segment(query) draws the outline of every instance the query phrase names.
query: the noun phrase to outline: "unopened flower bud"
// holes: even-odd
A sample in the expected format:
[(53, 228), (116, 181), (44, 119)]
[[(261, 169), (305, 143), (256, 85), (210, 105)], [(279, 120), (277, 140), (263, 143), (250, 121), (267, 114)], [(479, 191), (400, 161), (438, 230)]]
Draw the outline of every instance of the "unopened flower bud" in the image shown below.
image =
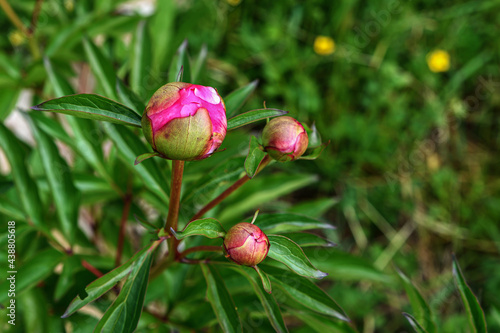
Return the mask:
[(254, 266), (260, 263), (267, 256), (270, 246), (268, 238), (259, 227), (250, 223), (242, 222), (232, 227), (226, 234), (223, 245), (227, 257), (236, 263), (241, 265)]
[(181, 82), (173, 82), (163, 86), (156, 91), (151, 98), (142, 117), (142, 126), (145, 137), (152, 146), (154, 150), (169, 159), (186, 161), (203, 159), (209, 157), (215, 150), (219, 148), (226, 135), (227, 125), (224, 102), (220, 96), (214, 88)]
[(262, 140), (265, 151), (274, 159), (280, 162), (292, 161), (303, 155), (308, 146), (308, 136), (304, 128), (300, 122), (289, 116), (282, 116), (271, 120), (265, 127), (262, 134)]

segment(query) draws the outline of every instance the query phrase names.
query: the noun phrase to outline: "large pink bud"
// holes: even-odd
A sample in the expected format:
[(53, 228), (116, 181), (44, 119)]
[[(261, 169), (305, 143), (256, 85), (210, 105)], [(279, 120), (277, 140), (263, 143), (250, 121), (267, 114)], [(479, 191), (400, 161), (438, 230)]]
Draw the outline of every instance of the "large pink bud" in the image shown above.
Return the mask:
[(259, 227), (250, 223), (244, 222), (234, 225), (226, 234), (223, 245), (226, 253), (226, 256), (236, 263), (241, 265), (254, 266), (260, 263), (267, 256), (270, 246), (268, 238)]
[(289, 116), (282, 116), (271, 120), (265, 127), (262, 134), (262, 140), (265, 151), (274, 159), (280, 162), (285, 162), (294, 160), (303, 155), (307, 148), (308, 144), (308, 136), (304, 128), (300, 122)]
[(163, 86), (156, 91), (151, 98), (142, 117), (142, 126), (145, 137), (155, 151), (161, 154), (167, 159), (188, 161), (208, 158), (215, 150), (219, 148), (226, 135), (227, 125), (224, 102), (215, 88), (181, 82), (173, 82)]

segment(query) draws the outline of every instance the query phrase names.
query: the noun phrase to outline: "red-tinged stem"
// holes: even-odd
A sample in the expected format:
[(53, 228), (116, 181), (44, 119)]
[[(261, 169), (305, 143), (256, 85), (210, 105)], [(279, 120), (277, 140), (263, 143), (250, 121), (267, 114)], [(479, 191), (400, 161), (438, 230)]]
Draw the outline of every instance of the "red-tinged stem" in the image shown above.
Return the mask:
[[(232, 185), (217, 197), (210, 202), (191, 218), (190, 222), (198, 219), (202, 217), (206, 213), (216, 206), (236, 190), (246, 183), (250, 179), (247, 174), (238, 180)], [(256, 173), (255, 176), (266, 166), (270, 163), (271, 159), (267, 154), (260, 164)]]
[[(184, 166), (184, 161), (173, 160), (172, 166), (172, 170), (171, 187), (169, 209), (167, 218), (165, 226), (165, 231), (170, 232), (170, 230), (177, 231), (178, 223), (178, 219), (180, 203), (180, 199), (182, 183), (183, 172)], [(169, 242), (169, 258), (174, 259), (178, 253), (177, 248), (179, 242), (173, 236)]]
[(130, 193), (129, 193), (125, 195), (124, 202), (124, 206), (120, 222), (120, 226), (118, 239), (117, 250), (115, 261), (115, 267), (118, 267), (121, 263), (121, 259), (122, 257), (124, 240), (125, 236), (126, 224), (128, 217), (132, 200), (132, 197)]
[(201, 246), (197, 246), (189, 248), (185, 250), (178, 255), (177, 259), (180, 260), (184, 258), (189, 254), (191, 253), (203, 251), (208, 252), (221, 252), (222, 250), (221, 246), (213, 246), (203, 245)]
[(97, 277), (99, 278), (103, 276), (104, 274), (92, 265), (86, 261), (85, 260), (81, 260), (81, 262), (82, 266), (92, 273)]
[(30, 34), (34, 34), (35, 32), (38, 20), (41, 10), (43, 2), (43, 0), (36, 0), (35, 6), (33, 11), (32, 16), (31, 25), (29, 30)]

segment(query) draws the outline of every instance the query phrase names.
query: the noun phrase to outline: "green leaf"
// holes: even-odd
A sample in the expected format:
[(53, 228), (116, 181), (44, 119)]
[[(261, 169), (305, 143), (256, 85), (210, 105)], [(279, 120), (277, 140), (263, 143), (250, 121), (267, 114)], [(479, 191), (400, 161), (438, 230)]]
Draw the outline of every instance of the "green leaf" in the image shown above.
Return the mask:
[(10, 86), (6, 87), (2, 87), (0, 91), (0, 121), (4, 121), (8, 117), (10, 113), (15, 107), (18, 100), (19, 95), (21, 91), (21, 88)]
[(318, 158), (326, 147), (327, 147), (330, 142), (331, 141), (328, 141), (317, 147), (312, 150), (309, 155), (302, 156), (298, 159), (309, 160), (314, 160)]
[(436, 333), (436, 326), (434, 322), (431, 310), (420, 293), (404, 273), (399, 270), (397, 270), (398, 275), (404, 287), (409, 299), (411, 306), (416, 317), (420, 323), (424, 323), (425, 328), (428, 333)]
[(315, 265), (321, 265), (321, 268), (336, 280), (357, 281), (370, 281), (386, 283), (394, 283), (393, 279), (385, 273), (374, 267), (373, 263), (361, 257), (352, 255), (348, 253), (342, 252), (334, 248), (306, 248), (305, 251), (311, 261)]
[(320, 133), (318, 132), (316, 127), (314, 123), (311, 127), (311, 128), (305, 124), (302, 124), (308, 136), (308, 147), (306, 148), (310, 149), (318, 147), (322, 145)]
[(296, 243), (301, 247), (312, 247), (316, 246), (329, 247), (335, 246), (335, 244), (315, 234), (308, 233), (302, 232), (295, 233), (286, 233), (282, 235), (290, 239)]
[[(168, 78), (170, 82), (189, 82), (191, 78), (190, 69), (189, 57), (187, 49), (188, 45), (188, 41), (184, 40), (179, 47), (176, 52), (176, 53), (172, 59), (169, 70)], [(183, 77), (179, 78), (179, 73)]]
[(212, 306), (214, 312), (223, 331), (227, 333), (236, 332), (242, 332), (242, 325), (235, 305), (222, 278), (214, 268), (205, 264), (200, 264), (207, 284), (207, 297)]
[(274, 233), (293, 232), (314, 229), (335, 229), (335, 227), (329, 224), (321, 222), (319, 220), (311, 218), (307, 216), (297, 214), (281, 213), (275, 214), (261, 214), (257, 220), (256, 224), (261, 229), (267, 233)]
[[(49, 314), (50, 307), (46, 304), (50, 304), (50, 300), (46, 298), (44, 291), (40, 288), (33, 288), (26, 291), (19, 295), (16, 295), (16, 308), (24, 310), (21, 317), (24, 323), (22, 331), (37, 333), (41, 333), (50, 332), (49, 327), (52, 318)], [(15, 322), (18, 326), (20, 324), (19, 320)], [(4, 332), (10, 332), (7, 328)], [(30, 309), (27, 311), (23, 309)]]
[(313, 266), (300, 247), (295, 243), (286, 237), (278, 235), (268, 235), (270, 245), (268, 257), (283, 263), (290, 269), (296, 273), (303, 276), (312, 278), (321, 279), (328, 275), (328, 274), (318, 270)]
[(211, 218), (207, 218), (203, 219), (195, 220), (188, 224), (182, 232), (175, 232), (173, 229), (172, 232), (176, 239), (180, 240), (186, 237), (195, 235), (199, 235), (204, 236), (210, 238), (223, 238), (226, 234), (226, 233), (220, 222), (215, 219)]
[(403, 312), (403, 314), (410, 324), (415, 331), (417, 333), (428, 333), (418, 321), (411, 315)]
[(112, 333), (117, 332), (130, 333), (135, 331), (141, 315), (147, 288), (150, 268), (153, 257), (153, 247), (147, 251), (145, 255), (135, 262), (131, 271), (117, 298), (107, 310), (95, 328), (95, 332), (108, 332)]
[(108, 123), (103, 123), (103, 126), (106, 132), (115, 144), (121, 158), (131, 171), (142, 179), (145, 187), (149, 189), (165, 202), (168, 202), (168, 187), (166, 186), (167, 182), (158, 165), (154, 159), (150, 159), (138, 165), (134, 166), (134, 162), (137, 156), (143, 154), (148, 149), (142, 140), (138, 140), (137, 135), (128, 128), (123, 126), (118, 126)]
[(273, 117), (281, 116), (286, 114), (289, 112), (284, 110), (267, 108), (265, 109), (257, 109), (246, 112), (233, 117), (227, 120), (227, 131), (232, 130), (254, 122), (268, 118)]
[(152, 72), (157, 73), (163, 69), (162, 65), (168, 57), (168, 53), (172, 43), (172, 36), (176, 31), (174, 24), (177, 10), (176, 1), (170, 0), (157, 2), (154, 16), (150, 19), (151, 23), (150, 25), (151, 31), (153, 56), (152, 67), (153, 65)]
[[(271, 324), (276, 332), (288, 332), (288, 330), (283, 319), (279, 306), (274, 296), (264, 286), (264, 290), (262, 289), (256, 279), (247, 271), (250, 269), (242, 266), (235, 265), (231, 265), (230, 268), (236, 271), (246, 277), (252, 286), (260, 301)], [(268, 283), (270, 289), (270, 284), (269, 279), (266, 274), (255, 266), (257, 272), (261, 278), (261, 280), (264, 275)]]
[(144, 219), (141, 218), (135, 214), (134, 213), (134, 217), (136, 221), (140, 224), (146, 229), (150, 231), (158, 231), (159, 227), (156, 226), (149, 222)]
[(131, 62), (130, 85), (133, 91), (140, 95), (144, 95), (144, 87), (147, 77), (147, 71), (152, 58), (151, 51), (151, 38), (147, 26), (147, 21), (143, 20), (138, 23), (134, 36), (134, 39), (132, 43)]
[(80, 194), (74, 184), (72, 176), (72, 171), (64, 159), (60, 156), (58, 148), (50, 137), (38, 128), (36, 122), (35, 118), (30, 118), (33, 132), (41, 158), (43, 168), (45, 172), (54, 201), (57, 213), (63, 232), (70, 244), (74, 244), (75, 235), (78, 222), (78, 217), (80, 202)]
[(251, 136), (249, 150), (247, 157), (244, 164), (246, 172), (249, 178), (253, 178), (257, 171), (259, 166), (266, 155), (258, 141), (255, 136)]
[(71, 147), (71, 148), (76, 149), (75, 140), (68, 135), (65, 131), (62, 126), (59, 122), (43, 113), (39, 112), (30, 112), (29, 115), (32, 119), (34, 119), (37, 125), (40, 129), (51, 137), (59, 140)]
[(259, 80), (254, 80), (248, 84), (235, 90), (228, 95), (224, 98), (224, 102), (226, 107), (226, 113), (228, 117), (233, 116), (243, 105), (247, 101), (250, 96), (255, 90), (258, 84)]
[(153, 157), (162, 156), (162, 155), (156, 152), (152, 152), (148, 153), (145, 153), (138, 156), (135, 160), (134, 165), (138, 165), (139, 164), (145, 160)]
[[(51, 248), (49, 248), (38, 253), (29, 260), (24, 262), (22, 266), (17, 270), (16, 279), (16, 294), (20, 294), (23, 291), (31, 288), (51, 275), (57, 264), (60, 263), (64, 256), (63, 254)], [(8, 280), (4, 280), (0, 285), (0, 303), (4, 303), (8, 298), (8, 292), (10, 284)]]
[(306, 278), (294, 274), (288, 271), (283, 270), (279, 268), (267, 265), (262, 265), (261, 268), (266, 272), (267, 272), (273, 284), (281, 289), (288, 295), (303, 305), (319, 313), (345, 321), (350, 321), (344, 311), (331, 297), (316, 285)]
[(88, 94), (75, 94), (47, 101), (32, 108), (32, 109), (42, 111), (49, 111), (72, 115), (77, 117), (111, 122), (123, 125), (128, 125), (137, 127), (141, 127), (141, 117), (133, 110), (125, 106), (114, 101), (98, 95)]
[(267, 293), (272, 293), (272, 288), (269, 277), (268, 278), (267, 274), (263, 271), (256, 265), (257, 266), (253, 266), (254, 270), (256, 271), (260, 279), (261, 279), (262, 285), (264, 289)]
[(324, 332), (333, 333), (356, 333), (359, 332), (352, 327), (347, 322), (343, 321), (338, 321), (330, 320), (326, 317), (315, 314), (308, 312), (303, 311), (289, 310), (290, 315), (296, 317), (302, 321), (308, 326), (316, 332), (321, 333), (326, 333)]
[(201, 48), (198, 56), (194, 62), (193, 62), (191, 74), (193, 76), (191, 77), (192, 83), (196, 83), (198, 80), (200, 74), (205, 64), (208, 53), (208, 50), (206, 44), (203, 44)]
[(456, 285), (459, 291), (465, 308), (467, 313), (471, 329), (473, 332), (480, 333), (487, 332), (487, 328), (484, 313), (476, 297), (466, 282), (459, 265), (457, 259), (453, 255), (453, 274)]
[(70, 304), (61, 318), (66, 318), (87, 304), (97, 299), (113, 287), (121, 280), (132, 272), (138, 266), (142, 266), (145, 260), (150, 256), (154, 249), (158, 246), (159, 242), (155, 242), (150, 246), (144, 248), (138, 252), (124, 264), (97, 279), (88, 285), (85, 289), (85, 294), (82, 299), (79, 294)]
[(77, 271), (81, 269), (80, 261), (78, 256), (74, 255), (73, 256), (69, 256), (64, 260), (64, 264), (63, 269), (59, 278), (57, 282), (54, 297), (56, 301), (61, 299), (69, 290), (75, 283), (75, 276)]
[(12, 177), (13, 180), (24, 211), (32, 222), (38, 227), (44, 229), (44, 226), (42, 216), (42, 205), (39, 194), (37, 185), (28, 172), (23, 151), (22, 146), (18, 139), (0, 122), (0, 146), (4, 152), (10, 164)]
[(117, 84), (116, 88), (119, 99), (122, 103), (132, 109), (139, 114), (143, 114), (145, 108), (145, 104), (138, 95), (127, 87), (121, 80), (117, 80)]
[(117, 80), (115, 72), (112, 64), (95, 44), (87, 38), (83, 38), (83, 43), (86, 55), (88, 60), (90, 64), (91, 69), (95, 76), (99, 84), (102, 88), (104, 92), (108, 97), (113, 99), (117, 99), (115, 92), (116, 80)]

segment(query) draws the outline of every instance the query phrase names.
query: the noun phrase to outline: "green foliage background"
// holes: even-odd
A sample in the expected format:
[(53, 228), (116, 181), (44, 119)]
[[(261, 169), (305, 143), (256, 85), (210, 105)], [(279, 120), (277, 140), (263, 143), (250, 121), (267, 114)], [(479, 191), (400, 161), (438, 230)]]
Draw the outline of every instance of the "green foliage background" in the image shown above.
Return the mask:
[[(34, 35), (43, 54), (62, 77), (71, 78), (73, 87), (113, 98), (90, 74), (83, 39), (89, 37), (110, 60), (113, 71), (145, 100), (172, 76), (168, 66), (178, 47), (186, 39), (193, 60), (199, 52), (208, 51), (207, 61), (197, 83), (216, 87), (222, 96), (258, 78), (258, 87), (243, 109), (267, 107), (287, 110), (300, 121), (316, 125), (324, 141), (332, 141), (319, 159), (272, 166), (265, 176), (258, 177), (225, 201), (213, 214), (227, 226), (249, 217), (253, 211), (305, 213), (338, 227), (325, 233), (338, 244), (335, 248), (306, 250), (314, 264), (331, 275), (319, 283), (343, 308), (361, 332), (411, 330), (402, 312), (413, 312), (395, 266), (405, 273), (427, 301), (441, 332), (469, 332), (460, 295), (453, 285), (452, 252), (456, 255), (469, 284), (484, 309), (490, 331), (500, 330), (500, 271), (499, 258), (500, 240), (499, 123), (500, 53), (498, 30), (500, 23), (500, 1), (388, 1), (188, 1), (158, 1), (153, 13), (141, 14), (124, 9), (121, 1), (93, 1), (45, 0)], [(0, 116), (3, 122), (9, 117), (22, 90), (28, 89), (33, 93), (32, 106), (59, 94), (49, 82), (43, 59), (34, 57), (26, 40), (16, 41), (16, 29), (1, 10), (0, 27), (5, 33), (0, 36)], [(74, 159), (74, 176), (85, 212), (93, 217), (103, 256), (93, 258), (103, 269), (112, 265), (115, 244), (123, 202), (85, 158)], [(29, 332), (59, 332), (63, 319), (58, 319), (74, 295), (74, 291), (53, 301), (57, 275), (49, 271), (44, 282), (21, 298), (22, 306), (33, 311), (19, 313)], [(186, 169), (187, 180), (197, 180), (228, 155), (248, 148), (248, 132), (258, 136), (262, 123), (230, 133), (223, 146), (228, 150), (198, 164), (192, 162)], [(140, 200), (149, 200), (140, 177), (127, 184), (131, 172), (116, 158), (117, 150), (111, 147), (105, 170), (122, 190), (130, 186), (141, 191), (130, 212), (144, 214)], [(24, 216), (9, 171), (0, 176), (0, 221), (17, 220), (20, 235)], [(57, 220), (37, 150), (19, 141), (16, 151), (26, 158), (29, 171), (40, 188), (42, 202), (48, 210), (42, 213)], [(31, 231), (18, 238), (19, 263), (36, 259), (41, 252), (48, 262), (56, 264), (61, 259), (51, 252), (48, 242)], [(155, 45), (149, 59), (136, 75), (132, 70), (140, 53), (131, 52), (139, 29), (148, 29), (152, 38), (143, 45)], [(450, 53), (450, 69), (440, 74), (429, 70), (425, 56), (437, 48)], [(334, 38), (336, 49), (332, 55), (315, 54), (313, 44), (319, 34)], [(25, 24), (29, 25), (35, 1), (10, 3)], [(87, 321), (94, 324), (95, 318), (78, 314), (71, 318), (74, 332)], [(307, 315), (296, 312), (290, 330), (309, 332), (301, 323)], [(92, 281), (93, 276), (82, 269), (75, 282), (80, 288)], [(105, 139), (101, 130), (90, 133), (99, 152)], [(137, 250), (138, 244), (126, 243), (125, 253), (128, 258)], [(169, 285), (166, 298), (174, 299), (175, 285)], [(2, 258), (6, 258), (5, 236), (0, 251)], [(187, 197), (186, 206), (200, 206)], [(182, 304), (175, 310), (180, 312), (190, 304)], [(160, 205), (151, 205), (164, 215)], [(233, 296), (238, 304), (246, 299)], [(314, 329), (321, 330), (319, 318)], [(161, 286), (149, 286), (161, 292)], [(55, 221), (48, 228), (58, 228)]]

